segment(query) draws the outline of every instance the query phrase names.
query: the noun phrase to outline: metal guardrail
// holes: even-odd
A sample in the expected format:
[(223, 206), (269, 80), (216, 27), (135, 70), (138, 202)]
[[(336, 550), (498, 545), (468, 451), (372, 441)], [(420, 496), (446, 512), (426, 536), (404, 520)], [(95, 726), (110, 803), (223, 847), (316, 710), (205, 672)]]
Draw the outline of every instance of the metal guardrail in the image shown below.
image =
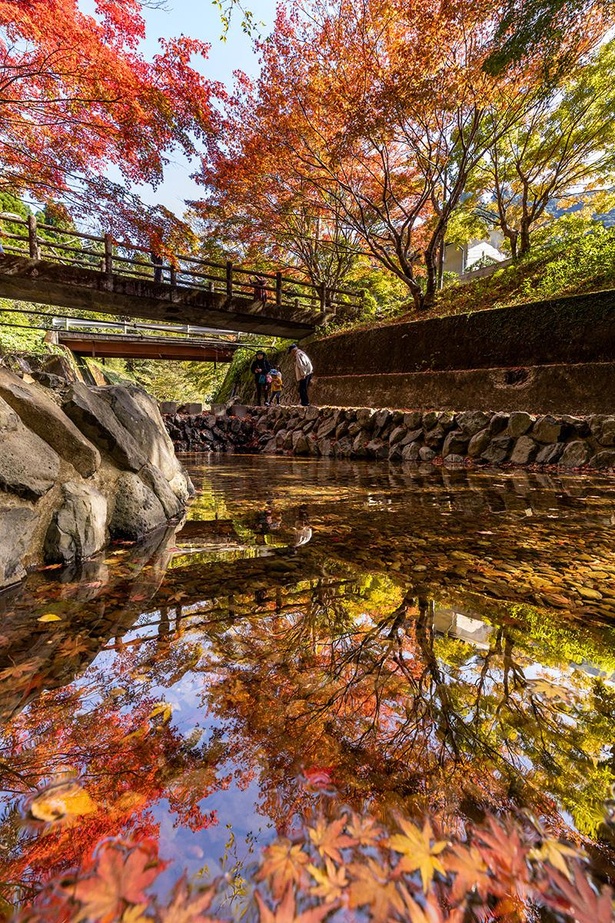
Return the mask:
[(232, 261), (218, 262), (184, 254), (172, 254), (166, 262), (144, 246), (115, 240), (111, 234), (97, 236), (74, 230), (66, 230), (39, 222), (30, 214), (27, 219), (0, 213), (0, 218), (24, 228), (24, 234), (6, 231), (2, 233), (3, 248), (6, 254), (25, 255), (32, 259), (97, 271), (110, 278), (116, 275), (179, 287), (221, 293), (228, 298), (241, 297), (261, 302), (264, 314), (269, 303), (277, 308), (286, 307), (334, 314), (341, 305), (361, 305), (363, 294), (340, 288), (329, 288), (284, 275), (280, 272), (268, 273), (235, 265)]

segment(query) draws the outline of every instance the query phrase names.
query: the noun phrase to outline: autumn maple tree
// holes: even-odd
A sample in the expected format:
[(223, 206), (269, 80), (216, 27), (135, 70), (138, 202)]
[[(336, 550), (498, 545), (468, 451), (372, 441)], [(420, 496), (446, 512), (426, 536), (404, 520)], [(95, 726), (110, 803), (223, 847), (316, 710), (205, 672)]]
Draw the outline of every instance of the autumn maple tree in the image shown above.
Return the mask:
[[(137, 198), (127, 193), (127, 185), (144, 182), (154, 184), (161, 180), (166, 153), (177, 145), (189, 154), (209, 126), (211, 85), (191, 64), (192, 56), (205, 57), (208, 46), (192, 38), (162, 39), (159, 53), (149, 62), (138, 49), (146, 30), (140, 0), (97, 0), (94, 16), (82, 11), (77, 0), (1, 0), (0, 5), (0, 187), (18, 194), (28, 194), (38, 202), (57, 201), (68, 203), (76, 215), (107, 207), (107, 218), (114, 214), (116, 227), (124, 214), (144, 212)], [(122, 176), (121, 184), (111, 182), (104, 173), (112, 165)]]
[[(289, 251), (314, 278), (309, 255), (294, 241), (314, 236), (314, 225), (344, 229), (348, 241), (332, 238), (332, 242), (364, 251), (406, 284), (418, 309), (431, 307), (440, 281), (448, 226), (469, 194), (474, 176), (497, 145), (505, 145), (532, 112), (550, 113), (558, 100), (559, 84), (544, 82), (544, 57), (540, 46), (501, 72), (489, 73), (487, 65), (504, 12), (490, 3), (402, 3), (391, 0), (339, 0), (334, 4), (291, 5), (279, 10), (273, 34), (259, 45), (262, 69), (255, 85), (242, 75), (232, 96), (223, 101), (224, 115), (204, 157), (201, 178), (210, 189), (198, 209), (201, 217), (263, 250), (266, 238)], [(592, 16), (565, 44), (566, 60), (576, 66), (597, 45), (606, 27), (602, 17)], [(308, 215), (312, 223), (302, 227), (298, 217)], [(489, 198), (494, 189), (485, 186), (480, 195)]]

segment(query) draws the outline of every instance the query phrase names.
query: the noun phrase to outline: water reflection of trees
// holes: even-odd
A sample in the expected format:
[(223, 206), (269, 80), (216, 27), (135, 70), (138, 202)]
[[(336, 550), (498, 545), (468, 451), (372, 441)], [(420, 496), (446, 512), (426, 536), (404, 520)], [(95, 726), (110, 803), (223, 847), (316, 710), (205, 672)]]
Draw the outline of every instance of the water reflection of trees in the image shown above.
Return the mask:
[(543, 671), (540, 666), (540, 648), (523, 623), (497, 624), (486, 650), (474, 650), (466, 643), (434, 635), (432, 602), (410, 587), (395, 610), (374, 612), (357, 619), (356, 600), (349, 594), (350, 606), (323, 606), (323, 585), (315, 585), (310, 602), (302, 610), (255, 620), (248, 617), (217, 636), (205, 668), (219, 679), (207, 692), (208, 701), (261, 770), (266, 813), (289, 822), (296, 805), (296, 777), (308, 765), (329, 766), (345, 796), (356, 801), (366, 797), (394, 806), (405, 800), (416, 809), (435, 808), (453, 818), (505, 806), (517, 811), (527, 807), (555, 818), (558, 809), (570, 811), (581, 831), (594, 834), (602, 819), (602, 804), (613, 776), (613, 767), (603, 748), (612, 730), (613, 698), (601, 681), (571, 668), (565, 660)]
[[(571, 819), (584, 836), (603, 836), (602, 804), (615, 777), (611, 742), (615, 696), (607, 680), (615, 671), (612, 630), (586, 622), (582, 626), (540, 606), (528, 605), (516, 572), (521, 548), (528, 562), (549, 547), (571, 566), (569, 547), (582, 535), (605, 539), (596, 515), (589, 530), (583, 513), (559, 526), (550, 519), (555, 494), (530, 500), (537, 514), (526, 524), (527, 495), (518, 487), (503, 501), (506, 516), (498, 521), (496, 564), (483, 561), (490, 536), (460, 542), (474, 516), (499, 515), (502, 503), (473, 487), (464, 494), (441, 482), (448, 500), (424, 492), (409, 510), (348, 499), (345, 510), (329, 496), (309, 510), (315, 538), (295, 553), (281, 549), (269, 558), (193, 563), (165, 572), (176, 536), (161, 537), (152, 547), (89, 565), (85, 573), (32, 577), (28, 596), (3, 596), (6, 638), (0, 648), (0, 712), (6, 718), (0, 752), (4, 813), (0, 820), (0, 841), (6, 845), (0, 865), (2, 879), (32, 890), (54, 873), (75, 863), (103, 837), (121, 834), (158, 835), (157, 807), (166, 799), (176, 824), (196, 831), (216, 822), (206, 799), (232, 784), (258, 784), (261, 811), (283, 832), (314, 804), (313, 771), (332, 780), (329, 798), (380, 814), (399, 807), (417, 816), (427, 811), (444, 827), (456, 828), (489, 810), (532, 811), (555, 830), (565, 830)], [(97, 809), (46, 832), (26, 811), (35, 789), (57, 783), (68, 765), (74, 782), (89, 793)], [(184, 723), (165, 704), (186, 679), (200, 691), (201, 708), (194, 702), (191, 720)], [(442, 612), (460, 613), (487, 626), (478, 645), (443, 625)], [(498, 585), (509, 602), (496, 601), (481, 593), (482, 566)], [(293, 491), (277, 504), (291, 524), (300, 505)], [(240, 520), (248, 514), (228, 499), (223, 512)], [(464, 512), (443, 527), (441, 514), (452, 509)], [(59, 623), (37, 621), (50, 611), (62, 613)], [(448, 555), (453, 547), (463, 547), (466, 559)], [(502, 560), (511, 566), (494, 576), (490, 573)], [(566, 495), (575, 517), (579, 498)], [(417, 553), (428, 560), (416, 574)]]

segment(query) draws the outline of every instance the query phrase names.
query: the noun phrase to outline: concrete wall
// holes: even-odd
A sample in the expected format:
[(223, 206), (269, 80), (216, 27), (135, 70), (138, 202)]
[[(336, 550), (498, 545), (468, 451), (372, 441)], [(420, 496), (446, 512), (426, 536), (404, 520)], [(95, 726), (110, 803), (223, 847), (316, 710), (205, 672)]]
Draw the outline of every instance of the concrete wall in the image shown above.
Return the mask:
[(315, 365), (314, 403), (341, 406), (401, 407), (410, 409), (473, 410), (525, 410), (537, 413), (612, 413), (615, 401), (615, 292), (607, 292), (455, 316), (429, 319), (342, 334), (312, 343), (307, 349)]

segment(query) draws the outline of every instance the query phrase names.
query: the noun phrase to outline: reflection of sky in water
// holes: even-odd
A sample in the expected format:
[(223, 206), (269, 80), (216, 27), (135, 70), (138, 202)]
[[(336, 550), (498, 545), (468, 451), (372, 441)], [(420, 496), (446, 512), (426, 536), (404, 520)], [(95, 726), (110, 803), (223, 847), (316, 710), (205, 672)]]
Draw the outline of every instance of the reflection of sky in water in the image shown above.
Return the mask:
[[(341, 800), (357, 796), (357, 777), (372, 770), (360, 747), (370, 734), (361, 704), (369, 700), (370, 663), (392, 651), (385, 670), (395, 677), (395, 645), (407, 647), (405, 669), (417, 671), (407, 689), (423, 684), (426, 715), (445, 687), (465, 733), (460, 746), (472, 749), (472, 734), (482, 735), (508, 764), (544, 787), (567, 824), (579, 826), (550, 760), (573, 761), (570, 783), (581, 791), (586, 764), (571, 744), (591, 732), (595, 676), (604, 677), (608, 689), (615, 671), (614, 632), (605, 622), (615, 611), (615, 552), (610, 528), (615, 492), (613, 481), (461, 472), (408, 473), (385, 466), (237, 458), (211, 461), (193, 471), (200, 490), (185, 528), (135, 564), (132, 551), (107, 558), (83, 580), (54, 573), (34, 575), (22, 592), (1, 599), (10, 647), (1, 648), (0, 700), (17, 721), (41, 714), (40, 688), (58, 689), (70, 683), (87, 692), (87, 709), (105, 708), (110, 690), (119, 689), (119, 715), (129, 715), (142, 698), (171, 705), (170, 725), (182, 740), (219, 741), (225, 755), (215, 765), (215, 777), (226, 782), (199, 801), (203, 812), (217, 811), (219, 824), (194, 832), (169, 809), (167, 791), (147, 805), (159, 826), (161, 855), (174, 861), (158, 882), (161, 891), (182, 873), (228, 871), (219, 863), (249, 862), (275, 834), (268, 780), (281, 780), (281, 799), (314, 797), (301, 773), (315, 757), (300, 748), (311, 745), (325, 766), (329, 757), (318, 749), (319, 724), (314, 723), (315, 740), (293, 736), (298, 714), (319, 714), (321, 690), (352, 667), (357, 686), (339, 694), (331, 715), (336, 741), (348, 746), (346, 758), (335, 752)], [(390, 769), (386, 783), (374, 773), (370, 797), (404, 801), (414, 751), (391, 741), (410, 727), (400, 673), (382, 695), (379, 734)], [(266, 721), (250, 712), (251, 683), (264, 695), (286, 682), (285, 663), (289, 670), (288, 689), (298, 676), (298, 701), (271, 700), (271, 710), (289, 708), (289, 716), (268, 736)], [(526, 726), (533, 707), (551, 729), (546, 756)], [(586, 797), (588, 811), (599, 818), (610, 770)], [(599, 740), (589, 736), (590, 760), (608, 762), (611, 735)], [(325, 677), (301, 675), (302, 661), (323, 654)], [(237, 682), (248, 702), (237, 709), (224, 696), (226, 685)], [(87, 639), (82, 659), (61, 660), (80, 633)], [(35, 620), (49, 608), (61, 614), (61, 623), (43, 627)], [(424, 734), (427, 747), (440, 748), (436, 718)], [(417, 664), (425, 653), (412, 632), (425, 631), (419, 641), (434, 654), (434, 663)], [(10, 757), (10, 740), (4, 739), (3, 758)], [(1, 799), (8, 806), (15, 796), (5, 793)], [(570, 610), (583, 620), (571, 622)]]

